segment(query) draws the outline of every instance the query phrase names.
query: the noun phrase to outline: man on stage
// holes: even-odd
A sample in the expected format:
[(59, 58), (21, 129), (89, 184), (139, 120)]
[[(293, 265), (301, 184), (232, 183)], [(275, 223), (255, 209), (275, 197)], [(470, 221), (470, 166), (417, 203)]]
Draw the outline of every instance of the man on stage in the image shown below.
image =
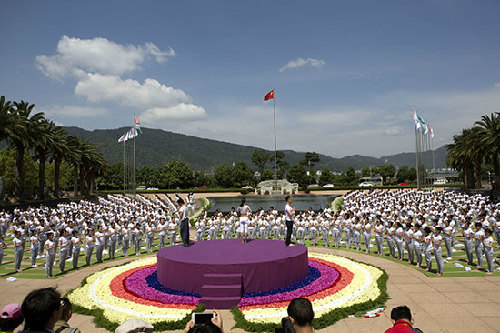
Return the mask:
[(286, 196), (285, 198), (286, 202), (285, 211), (286, 235), (285, 244), (287, 246), (294, 246), (294, 244), (291, 244), (291, 237), (293, 229), (294, 218), (295, 214), (295, 208), (291, 206), (292, 202), (292, 197), (290, 196)]
[(183, 199), (179, 197), (177, 201), (177, 202), (179, 206), (178, 211), (180, 222), (180, 232), (184, 248), (189, 246), (189, 225), (188, 210)]

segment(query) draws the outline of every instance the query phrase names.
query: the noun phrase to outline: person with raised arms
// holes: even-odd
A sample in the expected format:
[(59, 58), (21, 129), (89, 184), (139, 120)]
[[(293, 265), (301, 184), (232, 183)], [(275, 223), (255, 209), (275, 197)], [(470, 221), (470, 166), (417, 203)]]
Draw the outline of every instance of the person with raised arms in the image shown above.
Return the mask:
[(286, 203), (285, 208), (285, 218), (286, 230), (285, 245), (288, 246), (293, 246), (295, 245), (291, 243), (291, 236), (292, 234), (295, 215), (295, 208), (291, 206), (293, 201), (292, 197), (290, 196), (286, 196), (285, 199)]
[(243, 244), (247, 243), (248, 231), (248, 215), (252, 213), (250, 207), (246, 205), (246, 200), (247, 199), (243, 198), (240, 205), (238, 207), (236, 211), (239, 215), (240, 231), (240, 236), (242, 240), (242, 244)]

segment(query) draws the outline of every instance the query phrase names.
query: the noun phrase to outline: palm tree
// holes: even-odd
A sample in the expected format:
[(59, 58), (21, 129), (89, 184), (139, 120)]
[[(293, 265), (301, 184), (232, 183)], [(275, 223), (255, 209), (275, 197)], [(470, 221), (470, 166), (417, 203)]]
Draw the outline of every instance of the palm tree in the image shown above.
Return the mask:
[(5, 101), (5, 96), (0, 96), (0, 141), (2, 141), (20, 135), (24, 129), (24, 123), (21, 118), (17, 117), (11, 101)]
[(34, 143), (35, 155), (38, 160), (39, 164), (38, 175), (38, 198), (44, 201), (45, 197), (45, 167), (47, 159), (48, 154), (51, 149), (51, 147), (55, 145), (54, 129), (56, 128), (55, 123), (46, 119), (43, 119), (39, 121), (37, 128), (37, 139)]
[(448, 153), (446, 159), (446, 163), (451, 167), (462, 172), (463, 170), (465, 187), (468, 188), (473, 188), (475, 184), (474, 177), (474, 168), (470, 154), (470, 150), (467, 146), (467, 142), (468, 130), (464, 129), (460, 135), (456, 135), (453, 137), (454, 143), (447, 145), (447, 149)]
[(59, 185), (60, 177), (60, 170), (63, 159), (66, 155), (66, 159), (69, 159), (69, 156), (74, 153), (68, 149), (67, 140), (67, 133), (62, 127), (56, 126), (53, 131), (53, 135), (54, 139), (53, 144), (50, 148), (50, 152), (52, 156), (54, 163), (54, 192), (57, 197), (59, 197), (60, 191)]
[(14, 121), (19, 122), (21, 125), (13, 135), (8, 137), (8, 139), (15, 148), (16, 152), (16, 195), (22, 202), (25, 198), (25, 176), (24, 163), (26, 150), (32, 146), (34, 141), (36, 138), (36, 131), (38, 124), (44, 117), (44, 113), (38, 113), (31, 115), (35, 105), (29, 103), (24, 101), (19, 102), (14, 102), (13, 117), (20, 118)]
[(491, 112), (490, 116), (484, 115), (481, 117), (481, 121), (474, 122), (480, 128), (481, 132), (481, 137), (480, 141), (486, 152), (486, 159), (493, 163), (494, 171), (496, 178), (500, 178), (500, 160), (499, 162), (500, 154), (500, 112), (492, 113)]
[(68, 136), (66, 140), (66, 144), (71, 154), (66, 155), (65, 158), (73, 167), (74, 177), (74, 197), (78, 197), (78, 184), (79, 166), (81, 162), (82, 149), (81, 148), (81, 141), (78, 137), (72, 136)]

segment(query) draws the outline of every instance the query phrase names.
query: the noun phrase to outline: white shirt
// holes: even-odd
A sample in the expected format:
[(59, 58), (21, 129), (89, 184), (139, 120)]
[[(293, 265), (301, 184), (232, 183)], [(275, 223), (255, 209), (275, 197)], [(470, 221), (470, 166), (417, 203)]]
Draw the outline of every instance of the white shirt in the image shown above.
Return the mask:
[(294, 215), (293, 208), (287, 203), (285, 207), (286, 221), (292, 222), (294, 218)]

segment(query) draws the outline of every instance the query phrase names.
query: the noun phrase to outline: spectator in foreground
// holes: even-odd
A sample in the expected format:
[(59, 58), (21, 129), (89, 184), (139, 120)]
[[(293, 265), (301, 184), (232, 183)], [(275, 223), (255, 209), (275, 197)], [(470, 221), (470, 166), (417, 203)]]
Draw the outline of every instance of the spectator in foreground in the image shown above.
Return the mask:
[(287, 309), (288, 316), (295, 333), (309, 333), (314, 332), (312, 325), (313, 320), (315, 315), (313, 310), (312, 303), (308, 299), (304, 298), (294, 298), (290, 303)]
[(30, 292), (25, 298), (22, 305), (22, 312), (25, 318), (25, 328), (23, 332), (29, 333), (38, 332), (42, 333), (52, 332), (56, 323), (61, 317), (61, 312), (62, 308), (61, 303), (61, 294), (53, 288), (42, 288)]
[(410, 309), (406, 306), (399, 306), (392, 309), (391, 314), (391, 318), (393, 322), (393, 327), (385, 331), (385, 333), (411, 333), (418, 332), (423, 333), (419, 328), (413, 328), (414, 320), (412, 317)]
[(21, 325), (24, 320), (24, 317), (22, 313), (21, 306), (18, 304), (9, 304), (3, 308), (1, 312), (0, 325), (0, 332), (14, 332), (15, 329)]
[(81, 331), (77, 328), (71, 328), (69, 324), (68, 323), (72, 316), (72, 305), (68, 298), (61, 298), (61, 304), (62, 308), (61, 313), (61, 317), (56, 323), (54, 327), (54, 332), (57, 333), (78, 333)]

